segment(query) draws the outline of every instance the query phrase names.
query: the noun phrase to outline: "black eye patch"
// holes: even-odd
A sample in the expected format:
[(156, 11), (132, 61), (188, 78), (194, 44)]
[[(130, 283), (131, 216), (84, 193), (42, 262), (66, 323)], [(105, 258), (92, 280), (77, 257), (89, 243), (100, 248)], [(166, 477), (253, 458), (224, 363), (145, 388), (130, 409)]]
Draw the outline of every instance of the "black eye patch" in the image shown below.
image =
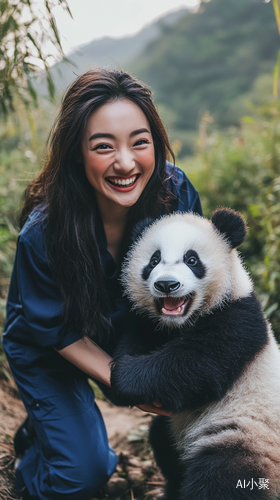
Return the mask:
[(148, 265), (143, 268), (142, 275), (143, 280), (147, 281), (146, 280), (150, 277), (149, 276), (152, 271), (159, 263), (161, 259), (161, 254), (160, 250), (157, 250), (152, 256)]
[(200, 279), (204, 277), (206, 273), (206, 269), (202, 262), (201, 261), (196, 251), (192, 250), (188, 250), (186, 254), (184, 256), (184, 263), (190, 268), (197, 278), (201, 278)]

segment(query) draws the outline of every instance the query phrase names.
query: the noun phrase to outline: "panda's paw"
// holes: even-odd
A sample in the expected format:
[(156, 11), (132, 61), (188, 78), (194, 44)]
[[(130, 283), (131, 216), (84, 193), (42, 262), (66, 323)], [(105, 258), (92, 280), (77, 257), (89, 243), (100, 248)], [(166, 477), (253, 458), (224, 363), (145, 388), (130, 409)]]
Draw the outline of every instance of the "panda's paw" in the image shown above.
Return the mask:
[(112, 393), (113, 395), (114, 401), (120, 406), (135, 406), (140, 404), (143, 403), (133, 392), (126, 388), (127, 389), (125, 389), (116, 383), (115, 382), (111, 382)]

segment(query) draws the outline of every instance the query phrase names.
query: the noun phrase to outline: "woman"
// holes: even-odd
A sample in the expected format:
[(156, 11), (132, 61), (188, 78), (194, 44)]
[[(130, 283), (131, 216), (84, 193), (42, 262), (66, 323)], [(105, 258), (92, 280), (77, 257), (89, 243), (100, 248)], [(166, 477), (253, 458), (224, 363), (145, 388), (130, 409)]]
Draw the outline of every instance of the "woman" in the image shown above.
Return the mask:
[[(126, 73), (118, 71), (91, 70), (77, 78), (65, 95), (60, 112), (49, 139), (49, 158), (43, 171), (27, 189), (21, 217), (22, 229), (20, 233), (8, 300), (7, 320), (3, 341), (5, 351), (29, 417), (23, 429), (27, 439), (22, 460), (16, 471), (17, 488), (28, 498), (46, 500), (86, 500), (104, 485), (115, 469), (117, 462), (116, 455), (109, 445), (102, 417), (94, 401), (94, 395), (87, 381), (88, 376), (98, 380), (107, 393), (110, 386), (110, 361), (117, 341), (124, 328), (133, 327), (134, 317), (122, 292), (118, 279), (121, 262), (129, 244), (129, 236), (134, 223), (147, 216), (156, 216), (174, 210), (191, 210), (201, 213), (198, 194), (182, 172), (166, 163), (167, 155), (174, 157), (166, 133), (153, 103), (149, 89)], [(141, 408), (161, 414), (167, 414), (152, 403)]]

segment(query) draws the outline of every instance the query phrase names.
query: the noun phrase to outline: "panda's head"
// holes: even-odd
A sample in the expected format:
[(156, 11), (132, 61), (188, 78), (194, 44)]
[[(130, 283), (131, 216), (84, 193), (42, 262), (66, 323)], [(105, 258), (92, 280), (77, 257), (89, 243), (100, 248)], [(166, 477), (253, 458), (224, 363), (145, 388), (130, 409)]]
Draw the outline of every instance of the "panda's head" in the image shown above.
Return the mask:
[(122, 280), (125, 291), (136, 309), (140, 312), (148, 314), (163, 325), (176, 328), (189, 321), (193, 322), (198, 315), (208, 313), (215, 307), (222, 305), (226, 300), (235, 299), (249, 295), (252, 289), (252, 283), (235, 249), (244, 240), (246, 233), (246, 227), (240, 214), (228, 209), (219, 209), (212, 216), (211, 221), (192, 213), (178, 213), (166, 216), (153, 222), (149, 221), (140, 224), (134, 232), (135, 241), (129, 252), (122, 269)]

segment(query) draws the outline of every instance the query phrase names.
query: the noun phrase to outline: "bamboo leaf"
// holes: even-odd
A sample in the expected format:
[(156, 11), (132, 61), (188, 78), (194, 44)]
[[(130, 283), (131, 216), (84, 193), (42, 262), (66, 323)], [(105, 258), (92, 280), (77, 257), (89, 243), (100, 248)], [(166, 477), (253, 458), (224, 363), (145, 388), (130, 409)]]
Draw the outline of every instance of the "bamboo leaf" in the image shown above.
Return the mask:
[[(33, 11), (37, 0), (0, 0), (0, 15), (1, 19), (0, 28), (0, 56), (1, 60), (0, 81), (0, 116), (6, 119), (13, 110), (13, 118), (16, 119), (17, 108), (13, 102), (20, 102), (28, 109), (36, 103), (36, 92), (32, 78), (41, 66), (40, 62), (43, 62), (46, 73), (49, 95), (53, 100), (55, 91), (50, 71), (49, 61), (50, 57), (45, 48), (45, 41), (50, 38), (60, 59), (64, 57), (60, 37), (52, 11), (53, 7), (60, 5), (72, 17), (68, 4), (66, 0), (43, 0), (40, 19)], [(23, 9), (28, 9), (29, 13), (28, 20), (24, 21), (22, 15)], [(39, 30), (31, 31), (35, 23), (39, 25)], [(69, 61), (65, 57), (65, 62)]]
[(277, 97), (278, 95), (278, 87), (279, 75), (280, 57), (280, 49), (278, 52), (276, 63), (274, 68), (273, 81), (273, 96)]
[(67, 0), (59, 0), (59, 2), (62, 6), (68, 13), (73, 20), (73, 18), (72, 13), (69, 7)]
[(50, 22), (52, 29), (56, 39), (57, 43), (59, 46), (62, 51), (62, 48), (59, 35), (56, 24), (54, 17), (51, 17)]
[(55, 94), (55, 89), (53, 79), (51, 73), (48, 68), (46, 68), (47, 76), (47, 82), (49, 93), (50, 96), (52, 100), (54, 100)]
[(39, 47), (32, 35), (31, 35), (28, 31), (27, 36), (38, 51), (39, 54), (41, 54), (40, 48)]
[(280, 17), (279, 4), (279, 0), (273, 0), (273, 6), (276, 19), (278, 30), (280, 35)]
[(49, 6), (49, 2), (46, 0), (45, 0), (45, 4), (46, 8), (49, 13), (50, 14), (51, 14), (51, 10)]

